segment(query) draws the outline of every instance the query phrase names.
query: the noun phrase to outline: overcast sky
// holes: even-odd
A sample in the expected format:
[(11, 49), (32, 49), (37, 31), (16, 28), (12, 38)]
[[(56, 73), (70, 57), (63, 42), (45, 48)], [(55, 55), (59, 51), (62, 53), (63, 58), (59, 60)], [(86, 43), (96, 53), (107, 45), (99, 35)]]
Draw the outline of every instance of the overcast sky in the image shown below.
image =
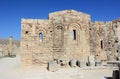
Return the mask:
[(48, 15), (48, 13), (62, 10), (71, 9), (72, 9), (86, 13), (91, 15), (91, 20), (94, 21), (110, 21), (120, 17), (120, 0), (0, 0), (0, 38), (8, 38), (9, 36), (13, 36), (14, 39), (20, 39), (20, 32), (21, 22), (21, 18), (25, 18), (42, 19), (47, 19)]

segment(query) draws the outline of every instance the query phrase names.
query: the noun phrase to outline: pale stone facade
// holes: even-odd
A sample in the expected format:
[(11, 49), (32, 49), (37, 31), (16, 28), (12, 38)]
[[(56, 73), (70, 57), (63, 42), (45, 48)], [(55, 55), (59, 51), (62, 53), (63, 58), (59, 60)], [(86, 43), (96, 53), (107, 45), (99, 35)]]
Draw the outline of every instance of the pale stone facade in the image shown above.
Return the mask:
[(65, 11), (61, 11), (50, 13), (49, 16), (48, 20), (36, 19), (22, 19), (21, 22), (21, 47), (20, 45), (21, 53), (21, 63), (23, 66), (26, 65), (33, 65), (38, 64), (42, 66), (42, 65), (46, 65), (48, 62), (56, 59), (59, 60), (68, 60), (68, 61), (72, 59), (81, 60), (88, 62), (88, 56), (93, 55), (95, 56), (95, 58), (100, 60), (105, 61), (109, 59), (114, 59), (119, 55), (117, 55), (119, 51), (117, 48), (119, 47), (119, 42), (118, 40), (115, 44), (115, 41), (120, 39), (119, 35), (118, 35), (120, 32), (120, 22), (119, 25), (117, 21), (116, 20), (113, 24), (112, 20), (111, 22), (91, 22), (91, 20), (90, 15), (80, 12), (78, 12), (74, 10), (63, 10)]

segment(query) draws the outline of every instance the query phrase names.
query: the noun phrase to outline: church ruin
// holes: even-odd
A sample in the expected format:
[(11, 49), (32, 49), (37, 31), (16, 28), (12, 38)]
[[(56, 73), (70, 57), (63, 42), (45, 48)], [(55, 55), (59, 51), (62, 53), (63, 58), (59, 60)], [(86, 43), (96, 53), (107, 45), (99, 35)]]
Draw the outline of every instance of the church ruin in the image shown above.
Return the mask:
[(118, 60), (120, 59), (119, 55), (120, 49), (120, 41), (119, 43), (120, 37), (120, 19), (108, 22), (101, 22), (97, 21), (95, 22), (91, 22), (91, 19), (89, 14), (84, 13), (73, 10), (63, 10), (65, 11), (61, 11), (50, 13), (48, 19), (22, 19), (21, 22), (21, 43), (20, 47), (21, 53), (21, 63), (23, 66), (30, 65), (46, 65), (49, 61), (58, 60), (64, 61), (65, 59), (68, 64), (68, 61), (72, 59), (81, 60), (88, 62), (88, 57), (92, 55), (94, 56), (95, 60), (99, 60), (103, 62), (105, 61), (112, 60)]

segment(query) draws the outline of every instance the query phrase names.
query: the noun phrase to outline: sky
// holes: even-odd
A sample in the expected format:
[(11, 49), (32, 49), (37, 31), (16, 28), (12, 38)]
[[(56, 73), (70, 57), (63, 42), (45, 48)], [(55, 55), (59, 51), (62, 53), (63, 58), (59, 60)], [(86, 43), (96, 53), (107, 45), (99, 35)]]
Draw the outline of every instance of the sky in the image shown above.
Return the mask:
[(21, 24), (21, 18), (38, 19), (46, 19), (48, 18), (48, 14), (52, 12), (63, 10), (67, 10), (72, 9), (89, 14), (90, 16), (91, 14), (91, 21), (111, 21), (115, 19), (120, 18), (120, 0), (0, 0), (0, 38), (4, 38), (6, 39), (10, 37), (8, 36), (13, 36), (14, 39), (19, 40), (20, 40)]

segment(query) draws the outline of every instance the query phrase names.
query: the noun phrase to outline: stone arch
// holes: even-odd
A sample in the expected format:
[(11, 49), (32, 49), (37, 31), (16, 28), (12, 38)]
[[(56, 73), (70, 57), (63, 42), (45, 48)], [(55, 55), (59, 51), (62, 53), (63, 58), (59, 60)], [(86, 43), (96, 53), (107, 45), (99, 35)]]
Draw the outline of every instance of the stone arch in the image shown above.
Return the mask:
[(41, 32), (45, 34), (47, 33), (46, 29), (42, 27), (41, 26), (38, 30), (37, 28), (37, 33), (39, 34)]
[(75, 43), (75, 45), (79, 45), (80, 37), (80, 32), (81, 28), (80, 24), (76, 23), (72, 23), (68, 26), (69, 30), (68, 28), (70, 39), (71, 37), (71, 42)]
[(59, 41), (61, 45), (63, 45), (64, 33), (64, 28), (60, 23), (58, 26), (57, 24), (54, 28), (54, 37), (53, 35), (54, 40), (53, 38), (54, 42), (58, 43), (57, 42)]
[(43, 45), (42, 41), (43, 42), (44, 42), (46, 38), (47, 32), (45, 28), (41, 27), (37, 29), (37, 35), (38, 41), (41, 47), (41, 45)]
[(74, 27), (80, 30), (82, 30), (82, 28), (80, 24), (78, 23), (71, 23), (68, 25), (68, 29), (72, 27)]
[(59, 29), (63, 30), (63, 26), (61, 25), (57, 25), (56, 24), (55, 29), (59, 30)]
[(76, 30), (76, 34), (79, 34), (80, 32), (81, 25), (80, 27), (77, 23), (73, 23), (69, 25), (69, 31), (74, 31), (75, 32)]
[[(54, 26), (54, 28), (55, 30), (58, 26), (60, 29), (65, 30), (65, 28), (63, 24), (61, 23)], [(60, 27), (61, 27), (62, 28), (60, 28)]]

